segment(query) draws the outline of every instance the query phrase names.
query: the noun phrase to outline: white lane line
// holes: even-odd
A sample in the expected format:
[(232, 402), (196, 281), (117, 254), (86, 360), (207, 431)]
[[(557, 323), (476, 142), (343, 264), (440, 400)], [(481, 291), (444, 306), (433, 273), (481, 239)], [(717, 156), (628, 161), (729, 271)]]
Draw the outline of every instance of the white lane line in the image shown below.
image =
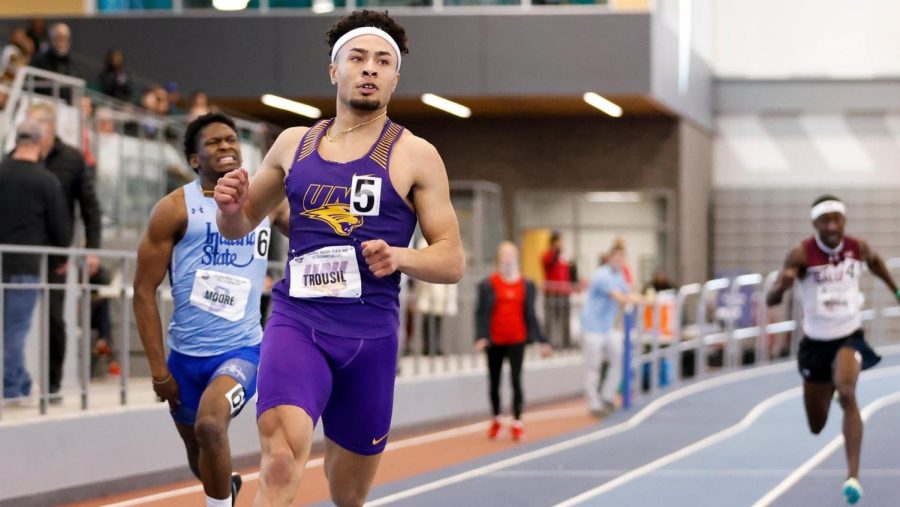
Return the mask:
[[(633, 417), (619, 426), (629, 424), (658, 402), (669, 396), (688, 390), (683, 396), (669, 401), (653, 409), (653, 412), (670, 403), (696, 392), (738, 381), (790, 369), (795, 363), (793, 359), (785, 362), (755, 368), (705, 380), (676, 390), (654, 401)], [(404, 448), (484, 430), (484, 422), (450, 429), (435, 433), (389, 443), (386, 447), (386, 451)], [(104, 505), (101, 507), (128, 507), (204, 491), (201, 484), (141, 497), (117, 503)], [(524, 414), (525, 420), (541, 420), (560, 416), (552, 413), (576, 415), (583, 412), (584, 408), (574, 408), (550, 410)], [(900, 352), (900, 344), (878, 348), (877, 351), (883, 355), (888, 355)], [(244, 482), (251, 482), (259, 479), (259, 471), (242, 475)], [(306, 465), (307, 470), (323, 465), (323, 458), (311, 460)], [(652, 414), (651, 412), (628, 428), (634, 427)], [(617, 431), (597, 438), (604, 438), (620, 432)], [(392, 497), (385, 497), (376, 501), (387, 500)], [(366, 505), (382, 505), (370, 502)], [(454, 481), (446, 484), (452, 484), (460, 481)], [(713, 384), (704, 387), (708, 382)], [(436, 489), (444, 485), (426, 490)]]
[[(753, 507), (767, 507), (792, 487), (813, 469), (841, 447), (844, 441), (843, 435), (839, 435), (832, 440), (816, 454), (798, 468), (768, 493), (753, 504)], [(889, 405), (900, 402), (900, 392), (896, 392), (880, 398), (866, 406), (861, 412), (862, 420), (866, 421), (876, 412)]]
[[(481, 432), (486, 430), (486, 422), (480, 422), (387, 443), (385, 452), (393, 451), (473, 433)], [(139, 497), (116, 503), (103, 505), (102, 507), (131, 507), (196, 493), (204, 491), (201, 484), (176, 489)], [(581, 406), (537, 411), (522, 415), (526, 421), (536, 421), (575, 416), (588, 413), (586, 408)], [(245, 484), (246, 483), (258, 480), (260, 475), (258, 471), (241, 475)], [(324, 461), (321, 457), (307, 461), (306, 469), (312, 469), (323, 465)]]
[[(662, 478), (726, 478), (783, 477), (795, 470), (791, 468), (787, 469), (682, 469), (669, 469), (654, 470), (647, 476)], [(490, 474), (489, 478), (514, 479), (571, 478), (614, 478), (630, 471), (626, 469), (571, 469), (567, 470), (550, 469), (546, 470), (516, 470), (500, 471)], [(888, 468), (872, 469), (861, 468), (861, 475), (868, 477), (900, 477), (900, 469), (892, 469)], [(829, 468), (821, 469), (812, 470), (808, 475), (812, 477), (845, 477), (846, 469)]]
[[(554, 507), (571, 507), (601, 495), (627, 483), (650, 473), (669, 464), (738, 434), (753, 425), (764, 413), (778, 404), (802, 393), (802, 387), (797, 387), (782, 392), (759, 403), (738, 423), (679, 450), (659, 458), (586, 492), (554, 505)], [(900, 372), (900, 366), (895, 366), (870, 373), (865, 377), (869, 379), (895, 375)]]
[(625, 422), (516, 456), (392, 494), (367, 502), (366, 507), (377, 507), (408, 498), (513, 466), (622, 433), (636, 427), (662, 408), (691, 395), (732, 383), (793, 369), (795, 365), (793, 361), (785, 362), (727, 374), (698, 382), (668, 393), (654, 400)]
[(791, 398), (799, 396), (803, 388), (796, 387), (779, 393), (758, 404), (738, 423), (696, 442), (632, 470), (595, 488), (556, 504), (554, 507), (571, 507), (594, 498), (676, 461), (729, 438), (747, 429), (767, 411), (773, 407)]

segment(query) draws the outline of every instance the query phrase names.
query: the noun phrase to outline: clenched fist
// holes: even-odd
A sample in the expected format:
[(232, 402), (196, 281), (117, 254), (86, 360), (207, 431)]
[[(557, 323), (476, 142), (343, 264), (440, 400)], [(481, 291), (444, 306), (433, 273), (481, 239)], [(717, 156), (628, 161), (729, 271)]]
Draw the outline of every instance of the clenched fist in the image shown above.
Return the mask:
[(398, 263), (396, 250), (384, 241), (380, 240), (372, 240), (361, 243), (363, 249), (362, 253), (371, 272), (377, 277), (381, 278), (392, 274), (398, 270)]
[(249, 177), (247, 171), (242, 168), (227, 173), (219, 179), (214, 190), (214, 198), (219, 208), (224, 215), (232, 215), (240, 210), (249, 193)]

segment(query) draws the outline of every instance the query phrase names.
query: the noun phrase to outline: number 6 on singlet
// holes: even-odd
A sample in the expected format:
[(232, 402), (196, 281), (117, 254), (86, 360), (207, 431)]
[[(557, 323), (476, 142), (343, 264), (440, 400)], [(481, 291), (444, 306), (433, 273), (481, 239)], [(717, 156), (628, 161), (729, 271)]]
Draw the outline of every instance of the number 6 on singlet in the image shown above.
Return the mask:
[(382, 183), (382, 178), (369, 175), (354, 175), (352, 179), (350, 206), (351, 215), (366, 216), (375, 216), (379, 215), (380, 207), (380, 198)]
[(270, 228), (266, 227), (260, 227), (257, 231), (255, 242), (254, 254), (254, 258), (258, 259), (262, 258), (267, 259), (270, 239)]

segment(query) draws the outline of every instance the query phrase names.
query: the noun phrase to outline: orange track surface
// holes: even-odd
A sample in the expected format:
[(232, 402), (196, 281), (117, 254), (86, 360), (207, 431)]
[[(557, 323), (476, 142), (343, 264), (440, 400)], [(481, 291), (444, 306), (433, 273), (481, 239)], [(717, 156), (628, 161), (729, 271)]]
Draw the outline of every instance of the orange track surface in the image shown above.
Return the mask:
[[(375, 480), (376, 486), (507, 450), (519, 445), (511, 440), (508, 428), (504, 428), (497, 440), (491, 441), (486, 438), (487, 423), (483, 423), (483, 429), (430, 442), (394, 449), (390, 448), (385, 452)], [(529, 412), (525, 413), (526, 442), (534, 442), (558, 436), (565, 433), (596, 425), (599, 420), (588, 415), (586, 405), (580, 400), (530, 408), (532, 413), (541, 417), (529, 421)], [(328, 487), (321, 465), (306, 470), (295, 505), (305, 505), (328, 500)], [(67, 507), (95, 507), (197, 485), (198, 481), (187, 481), (68, 505)], [(139, 504), (156, 507), (203, 506), (205, 497), (200, 490), (161, 500), (146, 502)], [(237, 503), (238, 507), (250, 507), (258, 485), (258, 480), (246, 478)], [(405, 435), (397, 439), (398, 443), (418, 435)], [(259, 470), (255, 468), (241, 471), (246, 474)], [(434, 433), (442, 430), (433, 430), (422, 435)], [(546, 411), (561, 411), (556, 415)]]

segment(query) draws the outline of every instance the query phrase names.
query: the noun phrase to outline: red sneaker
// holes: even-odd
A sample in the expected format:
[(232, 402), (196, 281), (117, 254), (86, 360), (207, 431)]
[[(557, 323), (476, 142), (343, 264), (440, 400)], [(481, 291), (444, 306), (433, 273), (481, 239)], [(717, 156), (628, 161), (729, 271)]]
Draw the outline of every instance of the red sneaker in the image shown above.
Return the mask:
[(514, 441), (519, 441), (524, 439), (524, 426), (520, 423), (516, 423), (512, 426), (511, 431), (512, 437)]
[(492, 440), (496, 438), (501, 428), (501, 422), (497, 419), (493, 419), (490, 427), (488, 433), (488, 438)]
[(117, 361), (113, 360), (114, 361), (110, 361), (108, 368), (108, 374), (112, 376), (119, 376), (121, 373), (121, 369), (119, 364)]

